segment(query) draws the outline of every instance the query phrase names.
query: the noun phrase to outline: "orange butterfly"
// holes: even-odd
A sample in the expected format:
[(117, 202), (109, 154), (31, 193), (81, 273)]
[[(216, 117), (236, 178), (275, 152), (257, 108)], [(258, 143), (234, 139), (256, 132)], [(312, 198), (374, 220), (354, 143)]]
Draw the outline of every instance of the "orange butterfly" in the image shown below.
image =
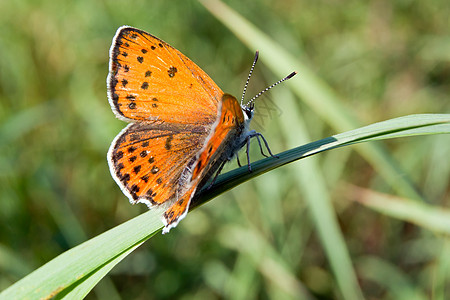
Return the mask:
[[(247, 148), (252, 137), (260, 137), (267, 144), (260, 133), (248, 130), (254, 107), (253, 100), (265, 90), (249, 101), (247, 105), (239, 104), (235, 97), (223, 92), (206, 73), (182, 53), (163, 41), (139, 29), (123, 26), (118, 29), (113, 41), (110, 51), (109, 73), (107, 81), (109, 102), (116, 117), (131, 123), (119, 133), (112, 143), (108, 153), (108, 162), (112, 176), (120, 187), (131, 203), (145, 203), (149, 208), (162, 207), (166, 210), (162, 218), (164, 225), (163, 233), (169, 232), (187, 213), (192, 196), (214, 173), (218, 174), (225, 163), (231, 159), (238, 150), (247, 144)], [(274, 85), (295, 75), (295, 71)], [(252, 70), (257, 60), (256, 55)]]

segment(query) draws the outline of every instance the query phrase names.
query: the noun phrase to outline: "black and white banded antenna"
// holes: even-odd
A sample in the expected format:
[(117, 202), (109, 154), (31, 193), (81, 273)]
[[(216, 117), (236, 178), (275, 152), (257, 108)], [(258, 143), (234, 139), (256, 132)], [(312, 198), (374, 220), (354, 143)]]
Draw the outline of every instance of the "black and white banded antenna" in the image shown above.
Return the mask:
[(243, 102), (246, 92), (249, 82), (250, 79), (257, 61), (259, 56), (259, 51), (257, 50), (255, 54), (254, 60), (251, 67), (249, 74), (244, 87), (241, 99), (241, 107), (243, 107), (244, 109)]
[(244, 98), (250, 78), (252, 74), (257, 61), (259, 56), (259, 51), (256, 51), (254, 60), (247, 79), (246, 83), (244, 87), (242, 96), (241, 101), (241, 107), (245, 110), (253, 110), (254, 104), (253, 104), (256, 99), (269, 90), (279, 84), (291, 78), (297, 74), (297, 72), (295, 71), (291, 73), (282, 79), (276, 82), (270, 86), (261, 91), (248, 101), (246, 105), (243, 105), (243, 102)]
[(296, 70), (282, 79), (278, 81), (270, 86), (266, 88), (257, 94), (251, 99), (249, 100), (245, 106), (248, 107), (252, 107), (254, 106), (253, 102), (259, 97), (266, 92), (277, 85), (291, 78), (297, 74)]

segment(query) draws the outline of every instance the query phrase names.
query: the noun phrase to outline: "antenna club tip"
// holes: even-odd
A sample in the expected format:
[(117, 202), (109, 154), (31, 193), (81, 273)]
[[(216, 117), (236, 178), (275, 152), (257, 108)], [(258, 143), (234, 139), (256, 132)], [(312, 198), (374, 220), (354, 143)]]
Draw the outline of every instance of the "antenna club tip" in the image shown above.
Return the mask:
[(289, 79), (296, 75), (296, 74), (299, 72), (295, 71), (291, 73), (285, 78), (288, 79)]

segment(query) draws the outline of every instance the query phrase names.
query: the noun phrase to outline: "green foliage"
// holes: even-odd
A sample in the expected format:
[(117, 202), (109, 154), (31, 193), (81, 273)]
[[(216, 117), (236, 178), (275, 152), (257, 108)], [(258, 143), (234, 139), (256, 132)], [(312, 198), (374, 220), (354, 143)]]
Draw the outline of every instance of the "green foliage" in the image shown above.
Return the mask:
[[(447, 114), (449, 107), (447, 2), (349, 2), (344, 5), (327, 2), (228, 2), (240, 15), (214, 1), (190, 2), (152, 1), (61, 2), (57, 1), (1, 1), (0, 6), (0, 165), (0, 290), (5, 290), (0, 296), (18, 295), (32, 299), (62, 291), (57, 297), (80, 298), (107, 274), (87, 297), (91, 299), (251, 298), (392, 299), (423, 299), (432, 294), (435, 299), (444, 299), (449, 292), (448, 218), (450, 172), (448, 135), (426, 136), (422, 134), (449, 132)], [(115, 120), (106, 99), (107, 54), (115, 29), (124, 24), (142, 28), (169, 42), (202, 66), (223, 89), (239, 96), (255, 48), (260, 49), (262, 65), (258, 65), (251, 83), (254, 92), (295, 69), (300, 74), (257, 103), (258, 116), (253, 125), (264, 134), (275, 152), (292, 149), (276, 158), (256, 163), (250, 176), (245, 167), (223, 175), (212, 190), (202, 193), (198, 204), (264, 172), (271, 171), (232, 190), (190, 213), (168, 236), (157, 235), (137, 249), (133, 250), (160, 229), (158, 213), (148, 212), (132, 219), (147, 208), (130, 206), (109, 175), (105, 157), (109, 144), (125, 123)], [(421, 137), (374, 142), (338, 149), (276, 169), (304, 155), (356, 142), (417, 134)], [(252, 159), (261, 158), (255, 146)], [(421, 113), (433, 114), (394, 118)], [(392, 119), (362, 128), (366, 124)], [(252, 50), (247, 50), (235, 35)], [(234, 161), (226, 170), (235, 168)]]

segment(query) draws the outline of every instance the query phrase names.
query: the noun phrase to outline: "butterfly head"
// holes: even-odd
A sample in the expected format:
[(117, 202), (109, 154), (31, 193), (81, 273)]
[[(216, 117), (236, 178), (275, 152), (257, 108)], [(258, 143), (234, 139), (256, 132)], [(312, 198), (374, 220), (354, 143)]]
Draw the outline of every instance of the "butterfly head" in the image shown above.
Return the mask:
[(243, 112), (244, 116), (246, 122), (248, 122), (253, 118), (254, 112), (254, 103), (252, 102), (246, 105), (241, 105), (241, 108)]

